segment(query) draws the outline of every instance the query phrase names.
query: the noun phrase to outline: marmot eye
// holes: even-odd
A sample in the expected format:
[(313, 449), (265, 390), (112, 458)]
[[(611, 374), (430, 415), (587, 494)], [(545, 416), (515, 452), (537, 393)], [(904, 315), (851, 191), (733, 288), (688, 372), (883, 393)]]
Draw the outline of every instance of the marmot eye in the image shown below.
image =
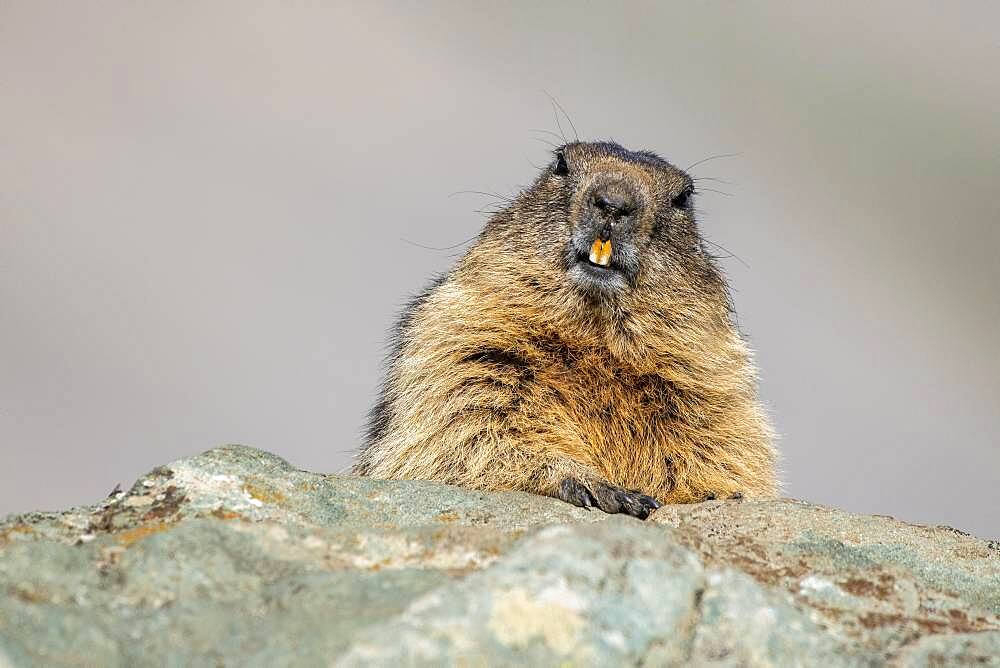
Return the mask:
[(553, 170), (553, 174), (560, 176), (566, 176), (569, 172), (568, 164), (562, 151), (556, 152), (556, 161)]
[(676, 208), (685, 209), (690, 206), (690, 199), (693, 193), (693, 187), (687, 187), (679, 194), (671, 200), (671, 205)]

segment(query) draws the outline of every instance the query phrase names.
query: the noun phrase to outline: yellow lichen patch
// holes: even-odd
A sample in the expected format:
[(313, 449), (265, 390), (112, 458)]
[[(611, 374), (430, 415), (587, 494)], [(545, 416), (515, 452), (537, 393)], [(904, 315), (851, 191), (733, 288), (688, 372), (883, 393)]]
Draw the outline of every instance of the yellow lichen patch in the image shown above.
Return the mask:
[(546, 596), (532, 596), (524, 589), (515, 589), (499, 596), (494, 603), (489, 627), (499, 641), (507, 646), (524, 647), (537, 637), (559, 654), (567, 654), (576, 646), (578, 635), (583, 626), (583, 619), (576, 609), (580, 606), (574, 601), (561, 602)]
[(38, 589), (31, 585), (26, 583), (17, 585), (12, 588), (11, 594), (22, 601), (28, 603), (49, 603), (49, 595), (43, 590)]
[(120, 533), (116, 535), (118, 542), (127, 547), (152, 535), (163, 532), (171, 528), (172, 523), (151, 523), (142, 525)]
[(275, 504), (284, 502), (286, 498), (282, 493), (268, 486), (248, 481), (244, 485), (243, 491), (252, 498), (264, 503), (268, 503)]
[(239, 513), (221, 508), (211, 511), (211, 515), (216, 518), (222, 520), (228, 520), (243, 519), (243, 516)]
[(4, 546), (11, 541), (11, 535), (20, 533), (23, 534), (33, 533), (34, 529), (30, 526), (26, 524), (17, 524), (0, 532), (0, 547)]

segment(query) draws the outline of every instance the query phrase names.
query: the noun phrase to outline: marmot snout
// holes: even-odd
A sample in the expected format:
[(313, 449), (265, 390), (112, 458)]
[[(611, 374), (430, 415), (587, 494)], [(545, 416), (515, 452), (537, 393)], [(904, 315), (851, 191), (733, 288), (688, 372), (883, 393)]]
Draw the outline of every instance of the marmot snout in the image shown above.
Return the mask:
[(399, 323), (380, 399), (372, 411), (367, 438), (354, 466), (355, 473), (377, 477), (427, 479), (483, 490), (522, 490), (553, 496), (578, 505), (645, 517), (661, 503), (681, 503), (742, 495), (765, 496), (776, 494), (775, 456), (770, 427), (756, 397), (755, 372), (746, 345), (735, 328), (726, 284), (697, 232), (692, 206), (695, 189), (691, 177), (651, 152), (631, 152), (614, 143), (570, 143), (556, 150), (554, 159), (531, 186), (488, 222), (474, 245), (454, 268), (406, 306)]

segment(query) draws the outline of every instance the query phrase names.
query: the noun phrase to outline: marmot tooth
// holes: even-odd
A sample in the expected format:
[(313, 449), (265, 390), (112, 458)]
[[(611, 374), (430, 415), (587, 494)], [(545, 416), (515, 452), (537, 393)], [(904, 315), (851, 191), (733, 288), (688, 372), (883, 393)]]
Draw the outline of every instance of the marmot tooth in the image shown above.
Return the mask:
[(612, 245), (610, 240), (608, 240), (603, 242), (602, 252), (598, 264), (603, 266), (607, 266), (610, 264), (610, 260), (612, 251)]
[(608, 266), (610, 262), (611, 252), (611, 240), (603, 241), (597, 238), (592, 246), (589, 258), (591, 263), (601, 266)]
[(599, 258), (603, 250), (603, 245), (601, 239), (595, 239), (591, 249), (589, 257), (589, 261), (594, 264), (598, 264)]

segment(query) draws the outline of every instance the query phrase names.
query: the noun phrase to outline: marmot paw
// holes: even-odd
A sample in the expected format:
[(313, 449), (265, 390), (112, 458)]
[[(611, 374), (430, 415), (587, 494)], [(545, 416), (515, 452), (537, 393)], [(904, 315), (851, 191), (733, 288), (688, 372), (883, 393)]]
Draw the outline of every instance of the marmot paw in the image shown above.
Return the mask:
[(586, 484), (575, 478), (565, 478), (559, 486), (558, 498), (569, 503), (588, 509), (594, 507), (611, 514), (622, 513), (641, 519), (646, 519), (652, 511), (662, 506), (656, 499), (637, 491), (632, 491), (604, 482), (599, 482)]
[[(744, 499), (744, 494), (741, 492), (735, 492), (730, 495), (729, 497), (723, 497), (729, 500), (740, 500)], [(706, 494), (702, 501), (706, 501), (716, 500), (720, 497), (714, 493)]]

